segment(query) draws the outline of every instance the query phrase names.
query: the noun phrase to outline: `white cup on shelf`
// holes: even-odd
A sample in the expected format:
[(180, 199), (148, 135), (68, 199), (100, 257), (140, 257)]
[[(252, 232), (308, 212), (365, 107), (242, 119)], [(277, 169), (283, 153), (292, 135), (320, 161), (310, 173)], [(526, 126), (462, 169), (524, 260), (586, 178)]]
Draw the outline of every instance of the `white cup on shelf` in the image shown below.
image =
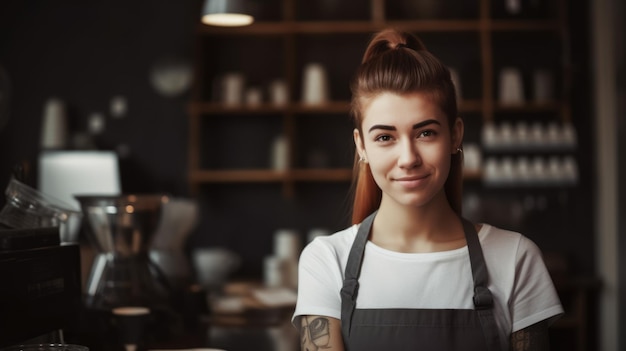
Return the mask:
[(561, 162), (557, 156), (553, 156), (548, 159), (547, 166), (547, 178), (551, 184), (557, 184), (561, 183), (564, 179), (564, 174)]
[(276, 79), (270, 83), (269, 88), (269, 94), (271, 103), (275, 106), (283, 106), (287, 104), (289, 99), (289, 95), (287, 85), (284, 80)]
[(304, 104), (311, 105), (320, 105), (328, 102), (328, 88), (329, 90), (327, 75), (324, 66), (318, 63), (309, 63), (304, 67), (302, 94), (302, 100)]
[(477, 171), (481, 169), (482, 164), (482, 160), (481, 151), (479, 145), (475, 143), (468, 143), (463, 146), (463, 154), (464, 168), (469, 171)]
[(223, 75), (221, 88), (222, 92), (222, 101), (225, 105), (230, 106), (238, 106), (242, 104), (245, 83), (245, 79), (244, 75), (238, 72), (231, 72)]
[(495, 157), (488, 157), (485, 162), (484, 175), (484, 182), (489, 185), (495, 185), (499, 183), (502, 179), (500, 165), (498, 161)]
[(517, 175), (515, 163), (512, 157), (507, 156), (502, 159), (500, 164), (501, 178), (503, 183), (510, 184), (514, 183), (518, 180)]
[(483, 146), (487, 149), (496, 149), (500, 146), (500, 142), (499, 133), (497, 126), (492, 122), (488, 122), (483, 125), (481, 132), (481, 139)]
[(281, 134), (276, 137), (273, 142), (271, 147), (271, 151), (270, 160), (272, 169), (278, 171), (283, 171), (287, 169), (289, 165), (289, 159), (290, 157), (289, 152), (289, 148), (287, 140), (285, 136)]
[(499, 80), (499, 103), (507, 105), (518, 105), (524, 103), (525, 99), (524, 96), (524, 85), (521, 71), (514, 67), (505, 67), (500, 71)]
[(527, 157), (521, 156), (516, 161), (515, 165), (515, 169), (516, 177), (519, 182), (523, 184), (527, 184), (532, 182), (532, 175), (530, 162)]
[(575, 148), (577, 145), (577, 137), (576, 130), (574, 126), (571, 122), (564, 122), (561, 128), (563, 130), (561, 131), (562, 143), (567, 147), (571, 148)]
[(562, 147), (563, 143), (562, 130), (558, 123), (554, 122), (550, 122), (547, 127), (546, 138), (547, 144), (553, 147)]
[(566, 156), (562, 161), (562, 168), (564, 181), (571, 184), (576, 184), (579, 178), (579, 174), (578, 165), (576, 159), (572, 156)]
[(529, 129), (528, 124), (524, 121), (518, 121), (515, 126), (514, 130), (515, 138), (514, 138), (517, 146), (523, 148), (527, 148), (531, 143), (531, 138)]
[(499, 129), (498, 127), (499, 133), (500, 146), (508, 148), (513, 147), (517, 145), (517, 142), (515, 130), (510, 122), (501, 122)]
[(542, 184), (548, 180), (547, 169), (544, 159), (542, 157), (536, 156), (531, 163), (531, 176), (534, 183)]
[(546, 144), (546, 138), (547, 138), (543, 125), (539, 122), (534, 122), (531, 126), (529, 132), (529, 141), (533, 147), (540, 147)]
[(67, 145), (67, 120), (65, 103), (61, 100), (57, 98), (50, 98), (45, 102), (41, 132), (41, 139), (40, 141), (42, 149), (64, 149)]

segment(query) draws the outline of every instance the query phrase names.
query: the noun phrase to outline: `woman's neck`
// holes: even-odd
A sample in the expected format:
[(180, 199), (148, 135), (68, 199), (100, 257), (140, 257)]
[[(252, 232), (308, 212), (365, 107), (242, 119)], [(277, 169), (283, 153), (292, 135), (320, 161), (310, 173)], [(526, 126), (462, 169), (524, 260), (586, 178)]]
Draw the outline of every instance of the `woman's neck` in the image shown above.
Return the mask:
[(466, 243), (462, 223), (458, 215), (454, 212), (444, 195), (425, 206), (417, 207), (405, 206), (384, 198), (374, 221), (370, 239), (376, 245), (393, 251), (404, 252), (430, 252), (445, 251), (463, 247)]

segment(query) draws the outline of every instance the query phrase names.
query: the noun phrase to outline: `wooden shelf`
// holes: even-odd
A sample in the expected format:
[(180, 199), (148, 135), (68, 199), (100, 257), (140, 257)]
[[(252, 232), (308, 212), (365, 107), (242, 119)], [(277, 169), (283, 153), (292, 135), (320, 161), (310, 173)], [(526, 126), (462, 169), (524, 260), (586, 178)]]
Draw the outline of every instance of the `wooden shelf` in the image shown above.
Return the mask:
[(560, 22), (556, 20), (498, 20), (476, 19), (474, 20), (417, 20), (359, 21), (295, 21), (273, 22), (256, 22), (249, 26), (229, 28), (225, 27), (215, 27), (202, 24), (198, 27), (198, 32), (207, 35), (244, 35), (248, 36), (261, 35), (310, 34), (365, 33), (369, 34), (387, 28), (392, 27), (407, 31), (420, 32), (464, 32), (479, 31), (483, 29), (494, 31), (555, 31), (560, 30)]
[[(267, 103), (254, 106), (228, 106), (220, 103), (208, 102), (193, 102), (189, 104), (189, 113), (196, 114), (220, 115), (227, 114), (261, 114), (284, 113), (304, 114), (315, 113), (326, 113), (331, 114), (335, 113), (339, 114), (343, 113), (347, 114), (350, 110), (350, 101), (333, 101), (319, 105), (308, 105), (300, 103), (293, 103), (283, 106), (278, 106)], [(458, 103), (459, 111), (468, 112), (481, 112), (483, 103), (479, 100), (465, 100)]]
[(348, 113), (350, 109), (350, 102), (346, 101), (335, 101), (319, 105), (308, 105), (300, 103), (291, 103), (284, 106), (278, 106), (267, 103), (254, 106), (228, 106), (220, 103), (206, 102), (192, 102), (189, 106), (191, 113), (212, 114), (257, 114), (280, 113)]
[(189, 177), (192, 183), (219, 183), (264, 182), (280, 182), (286, 180), (286, 172), (261, 169), (246, 169), (244, 170), (198, 170), (190, 173)]
[(421, 21), (388, 21), (384, 22), (362, 21), (303, 21), (265, 22), (258, 22), (246, 27), (224, 28), (210, 26), (201, 24), (198, 30), (201, 34), (216, 35), (272, 35), (295, 34), (325, 34), (348, 33), (372, 33), (391, 26), (401, 29), (411, 31), (420, 31), (424, 32), (429, 31), (445, 32), (464, 31), (478, 31), (481, 27), (481, 22), (477, 20), (423, 20)]
[(190, 179), (195, 182), (200, 183), (225, 183), (258, 182), (256, 183), (269, 182), (300, 181), (315, 182), (335, 182), (350, 181), (352, 177), (352, 169), (344, 168), (346, 169), (299, 169), (280, 171), (260, 169), (220, 170), (202, 170), (196, 171), (190, 174)]
[(558, 20), (554, 19), (555, 20), (497, 20), (487, 21), (487, 25), (491, 31), (559, 31), (561, 28), (561, 24)]
[(347, 168), (345, 169), (297, 169), (291, 171), (291, 175), (292, 179), (296, 181), (319, 182), (326, 182), (349, 181), (352, 179), (352, 169)]
[[(338, 168), (336, 169), (296, 169), (280, 171), (261, 169), (221, 170), (199, 170), (191, 173), (190, 178), (193, 182), (200, 183), (246, 183), (253, 182), (258, 183), (291, 181), (312, 182), (347, 182), (352, 180), (352, 169), (348, 168)], [(464, 179), (471, 180), (478, 180), (482, 179), (482, 172), (478, 171), (464, 171)]]
[(506, 104), (496, 103), (494, 107), (494, 112), (521, 112), (528, 113), (551, 112), (558, 112), (562, 108), (562, 104), (559, 102), (554, 101), (550, 102), (542, 102), (544, 103), (529, 102), (521, 104)]
[[(462, 34), (468, 33), (475, 36), (481, 71), (476, 73), (472, 78), (481, 80), (474, 89), (481, 89), (473, 96), (478, 98), (458, 101), (459, 114), (469, 113), (471, 119), (476, 116), (484, 122), (494, 121), (494, 114), (557, 114), (566, 122), (569, 118), (568, 100), (540, 103), (529, 102), (518, 105), (499, 104), (495, 97), (497, 89), (495, 66), (498, 61), (497, 48), (493, 41), (499, 33), (534, 33), (553, 32), (557, 35), (566, 35), (564, 28), (564, 3), (560, 3), (559, 13), (553, 18), (517, 19), (492, 18), (493, 0), (482, 0), (477, 2), (476, 17), (467, 19), (427, 19), (399, 20), (386, 18), (386, 0), (372, 0), (371, 5), (371, 18), (360, 20), (296, 20), (297, 0), (280, 0), (283, 20), (269, 21), (258, 21), (249, 26), (241, 27), (218, 27), (199, 24), (197, 28), (199, 54), (196, 61), (196, 70), (200, 79), (195, 85), (193, 99), (188, 108), (190, 114), (189, 163), (189, 179), (192, 186), (202, 183), (272, 182), (283, 183), (287, 194), (292, 194), (295, 182), (346, 182), (352, 179), (352, 169), (290, 169), (282, 172), (266, 169), (218, 170), (201, 169), (201, 120), (207, 118), (221, 118), (234, 115), (281, 119), (283, 131), (291, 148), (300, 153), (306, 152), (295, 148), (303, 143), (297, 134), (301, 116), (310, 115), (342, 115), (349, 119), (350, 101), (332, 101), (322, 105), (311, 106), (295, 101), (282, 106), (265, 103), (254, 106), (226, 106), (220, 103), (201, 100), (211, 85), (200, 80), (208, 80), (212, 75), (220, 73), (220, 69), (207, 75), (206, 64), (210, 62), (207, 51), (206, 41), (236, 36), (254, 40), (263, 36), (276, 37), (283, 42), (279, 43), (281, 71), (273, 75), (282, 75), (290, 93), (297, 92), (302, 63), (307, 55), (315, 56), (301, 51), (303, 43), (298, 39), (303, 36), (310, 36), (315, 46), (319, 41), (330, 39), (337, 34), (359, 34), (368, 36), (383, 29), (392, 27), (416, 33), (437, 33), (434, 40), (440, 38), (439, 33)], [(482, 179), (482, 171), (471, 172), (465, 171), (464, 179), (474, 181)], [(246, 61), (254, 61), (260, 58), (238, 53), (237, 66)], [(250, 64), (251, 69), (259, 69), (262, 65)], [(217, 60), (218, 65), (228, 67), (226, 63)], [(476, 60), (475, 56), (467, 60)]]

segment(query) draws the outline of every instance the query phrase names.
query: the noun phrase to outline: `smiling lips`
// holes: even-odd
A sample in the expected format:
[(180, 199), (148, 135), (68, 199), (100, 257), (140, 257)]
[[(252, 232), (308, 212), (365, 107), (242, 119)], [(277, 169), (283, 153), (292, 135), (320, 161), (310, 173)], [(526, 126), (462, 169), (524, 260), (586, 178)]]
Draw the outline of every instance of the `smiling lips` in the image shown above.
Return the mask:
[(409, 187), (415, 187), (422, 183), (429, 175), (428, 174), (424, 175), (414, 176), (409, 176), (397, 178), (392, 179), (396, 182), (398, 182), (404, 186)]

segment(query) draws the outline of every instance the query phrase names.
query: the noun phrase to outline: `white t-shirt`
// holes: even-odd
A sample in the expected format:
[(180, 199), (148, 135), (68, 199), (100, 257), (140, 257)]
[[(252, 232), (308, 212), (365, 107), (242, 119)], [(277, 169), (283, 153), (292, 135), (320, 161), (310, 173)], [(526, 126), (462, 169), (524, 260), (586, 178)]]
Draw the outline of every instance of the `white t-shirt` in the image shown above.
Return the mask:
[[(359, 282), (360, 286), (355, 308), (418, 308), (441, 309), (473, 309), (473, 280), (467, 247), (448, 251), (428, 253), (401, 253), (384, 249), (367, 241)], [(484, 224), (478, 233), (489, 275), (489, 288), (494, 297), (494, 313), (499, 329), (503, 349), (508, 349), (510, 334), (536, 323), (563, 314), (563, 309), (543, 260), (540, 250), (532, 241), (520, 234)], [(303, 250), (299, 261), (298, 296), (294, 317), (305, 315), (320, 315), (341, 319), (341, 291), (347, 259), (358, 229), (358, 224), (329, 236), (318, 237)]]

